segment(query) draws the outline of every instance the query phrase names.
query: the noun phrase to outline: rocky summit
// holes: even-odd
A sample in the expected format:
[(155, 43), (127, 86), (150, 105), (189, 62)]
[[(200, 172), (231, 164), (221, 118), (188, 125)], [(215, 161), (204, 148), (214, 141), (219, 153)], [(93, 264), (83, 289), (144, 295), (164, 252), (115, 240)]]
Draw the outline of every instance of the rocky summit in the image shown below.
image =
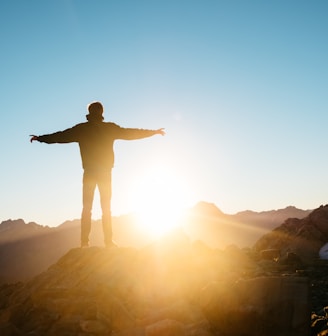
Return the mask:
[(235, 246), (229, 246), (223, 250), (210, 248), (200, 241), (192, 242), (183, 232), (176, 232), (142, 249), (122, 248), (107, 248), (96, 247), (72, 249), (44, 272), (25, 283), (8, 284), (0, 286), (0, 334), (5, 336), (28, 335), (32, 336), (59, 335), (161, 336), (218, 336), (233, 335), (256, 336), (310, 336), (311, 296), (311, 279), (293, 265), (278, 265), (275, 260), (264, 260), (260, 254), (248, 249), (242, 250)]
[(261, 237), (256, 243), (254, 247), (257, 251), (272, 249), (276, 249), (280, 251), (282, 255), (294, 254), (302, 261), (305, 263), (310, 263), (319, 257), (319, 253), (321, 249), (328, 241), (328, 205), (324, 205), (314, 210), (306, 217), (301, 219), (295, 218), (290, 218), (284, 221), (284, 223)]
[(163, 238), (144, 247), (136, 248), (123, 247), (107, 248), (97, 247), (69, 249), (62, 257), (45, 271), (25, 282), (7, 283), (0, 284), (0, 336), (7, 336), (108, 335), (115, 336), (311, 336), (328, 335), (328, 260), (320, 259), (318, 255), (325, 256), (328, 237), (328, 206), (321, 206), (302, 219), (291, 218), (258, 240), (253, 247), (241, 249), (235, 245), (229, 245), (222, 248), (210, 247), (200, 240), (193, 240), (180, 228)]

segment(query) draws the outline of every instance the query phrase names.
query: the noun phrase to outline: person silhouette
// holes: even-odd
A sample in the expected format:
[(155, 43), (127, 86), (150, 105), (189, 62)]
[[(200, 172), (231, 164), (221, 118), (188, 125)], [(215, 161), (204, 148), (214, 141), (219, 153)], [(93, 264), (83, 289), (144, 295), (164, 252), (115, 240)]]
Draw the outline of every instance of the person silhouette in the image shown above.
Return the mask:
[(114, 163), (114, 151), (113, 147), (114, 141), (118, 139), (127, 140), (133, 140), (145, 138), (158, 134), (165, 135), (164, 127), (156, 130), (132, 128), (124, 128), (112, 122), (104, 122), (103, 114), (104, 110), (101, 102), (97, 101), (89, 104), (87, 108), (89, 113), (86, 116), (87, 122), (80, 123), (68, 129), (50, 134), (42, 135), (31, 135), (30, 142), (36, 141), (49, 144), (58, 143), (68, 143), (77, 142), (79, 145), (83, 169), (82, 207), (81, 222), (81, 247), (88, 247), (91, 228), (92, 209), (95, 190), (96, 186), (98, 187), (102, 212), (102, 223), (105, 247), (110, 247), (115, 246), (112, 237), (111, 195), (112, 196), (111, 180), (112, 180), (111, 174)]

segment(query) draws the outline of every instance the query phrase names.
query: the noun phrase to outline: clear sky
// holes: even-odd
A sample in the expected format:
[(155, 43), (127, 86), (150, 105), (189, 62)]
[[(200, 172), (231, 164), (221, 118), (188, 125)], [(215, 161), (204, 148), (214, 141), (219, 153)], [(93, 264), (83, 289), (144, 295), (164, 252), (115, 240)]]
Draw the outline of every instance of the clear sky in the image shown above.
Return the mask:
[[(116, 163), (113, 172), (113, 215), (120, 215), (142, 208), (156, 208), (156, 201), (168, 208), (172, 206), (191, 206), (201, 200), (214, 203), (226, 214), (245, 210), (264, 211), (293, 205), (303, 209), (312, 209), (328, 202), (328, 160), (327, 149), (328, 99), (328, 1), (324, 0), (196, 0), (95, 0), (14, 0), (0, 2), (1, 72), (1, 112), (0, 116), (1, 166), (0, 220), (21, 218), (44, 225), (56, 226), (68, 219), (79, 218), (81, 210), (81, 189), (82, 169), (77, 144), (51, 145), (29, 142), (29, 134), (40, 135), (62, 130), (84, 121), (88, 102), (99, 100), (105, 105), (105, 121), (112, 121), (122, 126), (154, 129), (165, 127), (167, 134), (137, 141), (119, 141), (115, 143)], [(96, 198), (94, 217), (99, 218), (98, 198)]]

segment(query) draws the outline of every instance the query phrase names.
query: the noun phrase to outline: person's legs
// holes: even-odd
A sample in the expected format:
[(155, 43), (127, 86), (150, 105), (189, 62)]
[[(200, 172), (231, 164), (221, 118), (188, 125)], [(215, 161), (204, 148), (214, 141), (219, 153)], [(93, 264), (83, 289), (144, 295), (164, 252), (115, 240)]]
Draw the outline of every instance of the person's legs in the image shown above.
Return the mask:
[(83, 177), (83, 206), (81, 218), (81, 246), (88, 246), (89, 240), (89, 236), (91, 229), (91, 224), (92, 208), (95, 188), (96, 186), (96, 179), (94, 174), (85, 171)]
[(104, 172), (99, 175), (98, 183), (98, 187), (100, 195), (100, 200), (102, 211), (102, 222), (104, 237), (104, 241), (106, 246), (112, 245), (112, 231), (111, 208), (111, 196), (112, 192), (111, 183), (111, 171), (107, 172)]

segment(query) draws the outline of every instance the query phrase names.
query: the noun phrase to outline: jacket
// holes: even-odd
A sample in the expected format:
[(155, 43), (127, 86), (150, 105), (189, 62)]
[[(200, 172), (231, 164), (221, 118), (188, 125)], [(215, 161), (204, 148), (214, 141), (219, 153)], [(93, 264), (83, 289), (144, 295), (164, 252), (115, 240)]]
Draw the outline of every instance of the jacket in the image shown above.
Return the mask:
[(114, 151), (113, 147), (114, 141), (118, 139), (129, 140), (135, 140), (153, 136), (157, 131), (132, 128), (123, 128), (116, 124), (111, 122), (95, 121), (89, 121), (87, 122), (78, 124), (66, 130), (50, 134), (38, 136), (38, 141), (49, 144), (56, 143), (68, 143), (77, 142), (79, 145), (83, 168), (86, 170), (110, 170), (114, 164)]

